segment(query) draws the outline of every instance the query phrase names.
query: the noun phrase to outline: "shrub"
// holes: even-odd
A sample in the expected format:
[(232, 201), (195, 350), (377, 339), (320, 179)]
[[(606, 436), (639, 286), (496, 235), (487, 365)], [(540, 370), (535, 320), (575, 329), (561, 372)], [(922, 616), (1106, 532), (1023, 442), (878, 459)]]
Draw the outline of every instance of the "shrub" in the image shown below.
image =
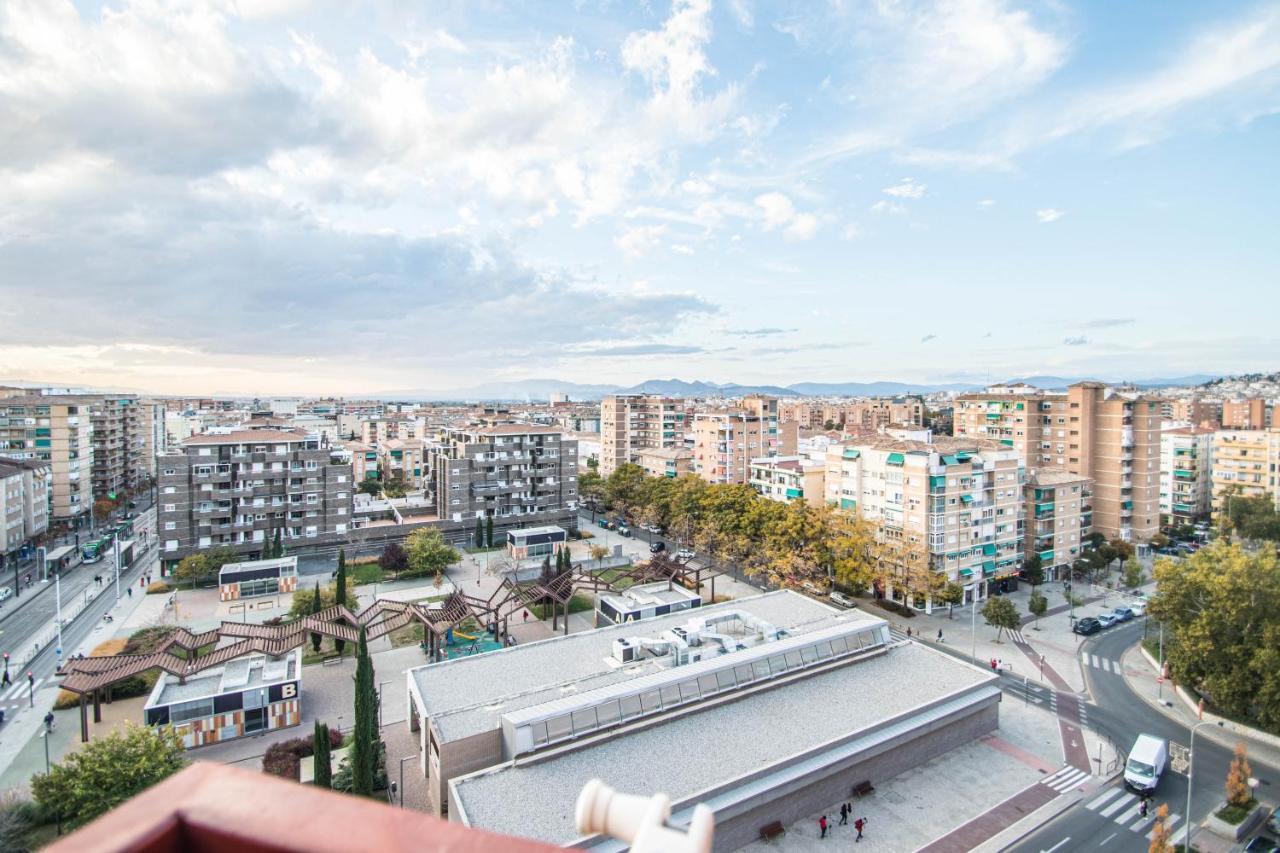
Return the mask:
[(917, 614), (914, 609), (904, 604), (885, 598), (887, 599), (876, 599), (875, 604), (883, 609), (907, 618), (914, 618)]
[[(283, 778), (299, 781), (301, 758), (313, 756), (313, 737), (300, 737), (273, 744), (267, 749), (263, 759), (263, 772)], [(329, 729), (331, 749), (341, 748), (343, 739), (342, 734), (335, 729)]]
[(165, 581), (159, 580), (151, 583), (146, 589), (146, 594), (164, 594), (172, 592), (174, 587)]

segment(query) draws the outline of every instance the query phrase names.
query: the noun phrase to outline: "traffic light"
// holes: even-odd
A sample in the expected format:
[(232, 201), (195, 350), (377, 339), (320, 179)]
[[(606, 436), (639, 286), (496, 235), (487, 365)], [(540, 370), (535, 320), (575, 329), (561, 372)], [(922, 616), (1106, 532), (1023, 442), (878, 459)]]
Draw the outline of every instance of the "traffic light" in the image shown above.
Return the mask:
[(27, 672), (27, 677), (30, 685), (34, 683), (34, 676), (32, 671)]

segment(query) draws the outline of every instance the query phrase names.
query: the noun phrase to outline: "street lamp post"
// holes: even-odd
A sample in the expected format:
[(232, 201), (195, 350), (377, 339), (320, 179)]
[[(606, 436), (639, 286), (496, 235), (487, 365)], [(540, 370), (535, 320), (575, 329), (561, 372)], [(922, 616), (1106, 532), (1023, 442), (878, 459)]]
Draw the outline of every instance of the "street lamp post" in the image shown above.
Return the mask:
[(113, 541), (115, 580), (115, 592), (116, 602), (118, 603), (120, 599), (120, 556), (119, 539), (117, 536)]
[(399, 806), (404, 809), (404, 766), (406, 761), (412, 760), (417, 758), (416, 754), (400, 758), (400, 782), (399, 787), (400, 801)]
[[(1194, 740), (1196, 732), (1202, 726), (1214, 724), (1214, 721), (1204, 721), (1194, 725), (1191, 729), (1188, 750), (1187, 789), (1186, 809), (1185, 813), (1186, 821), (1185, 836), (1183, 850), (1191, 851), (1191, 832), (1193, 821), (1191, 817), (1191, 810), (1194, 762)], [(1221, 727), (1225, 724), (1221, 721), (1217, 721), (1216, 725)]]
[(978, 596), (978, 588), (976, 580), (973, 585), (971, 613), (971, 658), (976, 662), (976, 607)]
[(61, 612), (60, 572), (56, 572), (55, 577), (56, 617), (57, 629), (57, 645), (56, 652), (58, 669), (61, 668), (63, 649), (63, 638), (62, 631), (63, 623)]
[(383, 687), (391, 682), (390, 680), (379, 682), (378, 689), (378, 720), (379, 732), (381, 732), (382, 726)]

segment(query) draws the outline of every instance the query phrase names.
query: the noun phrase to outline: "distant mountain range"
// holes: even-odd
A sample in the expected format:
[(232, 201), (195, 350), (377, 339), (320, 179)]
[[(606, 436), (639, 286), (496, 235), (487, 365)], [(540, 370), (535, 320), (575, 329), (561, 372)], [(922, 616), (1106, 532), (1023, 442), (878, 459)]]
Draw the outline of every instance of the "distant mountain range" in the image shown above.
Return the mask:
[[(448, 391), (406, 390), (381, 392), (373, 397), (392, 400), (521, 401), (544, 401), (554, 394), (563, 394), (576, 401), (593, 400), (612, 394), (651, 394), (675, 397), (735, 397), (750, 394), (763, 394), (781, 397), (842, 397), (921, 395), (941, 392), (960, 393), (983, 390), (988, 384), (960, 383), (910, 383), (891, 381), (829, 383), (802, 382), (786, 386), (719, 383), (700, 380), (689, 381), (673, 378), (648, 380), (631, 386), (564, 382), (551, 379), (536, 379), (486, 384)], [(1208, 374), (1171, 378), (1155, 378), (1127, 383), (1147, 388), (1198, 385), (1216, 378)], [(1047, 390), (1063, 389), (1088, 377), (1030, 376), (1007, 381), (1011, 383), (1025, 383)]]

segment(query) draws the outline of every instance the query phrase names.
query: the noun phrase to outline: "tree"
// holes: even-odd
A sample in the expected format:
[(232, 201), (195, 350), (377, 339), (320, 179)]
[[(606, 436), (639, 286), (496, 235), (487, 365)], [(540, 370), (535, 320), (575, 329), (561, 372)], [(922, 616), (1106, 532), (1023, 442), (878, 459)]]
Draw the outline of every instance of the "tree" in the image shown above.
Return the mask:
[(485, 522), (486, 526), (485, 531), (485, 537), (486, 547), (493, 548), (494, 546), (493, 527), (493, 516), (486, 516)]
[(395, 471), (388, 479), (384, 480), (382, 487), (382, 492), (385, 497), (390, 498), (402, 498), (409, 492), (408, 484), (404, 477), (403, 473), (399, 471)]
[(1046, 597), (1036, 589), (1034, 589), (1028, 601), (1028, 607), (1029, 611), (1036, 619), (1035, 629), (1038, 630), (1038, 620), (1048, 610), (1048, 601)]
[(330, 736), (328, 726), (316, 720), (313, 741), (313, 782), (316, 788), (331, 789), (332, 774)]
[(285, 547), (282, 538), (282, 528), (276, 527), (274, 535), (273, 556), (277, 558), (285, 556)]
[(414, 531), (407, 539), (405, 549), (408, 560), (408, 569), (403, 575), (407, 577), (422, 577), (434, 575), (438, 585), (446, 568), (459, 560), (458, 552), (445, 542), (439, 530), (431, 527), (424, 527)]
[(1155, 815), (1155, 821), (1150, 834), (1149, 853), (1173, 853), (1172, 833), (1168, 825), (1169, 808), (1167, 804), (1160, 804), (1157, 809)]
[(1150, 543), (1153, 548), (1160, 549), (1167, 548), (1171, 543), (1169, 537), (1162, 533), (1157, 533), (1150, 538)]
[(1244, 741), (1238, 741), (1234, 748), (1234, 756), (1231, 762), (1225, 786), (1227, 805), (1239, 808), (1248, 808), (1253, 800), (1252, 790), (1248, 784), (1251, 774), (1251, 770), (1247, 757), (1247, 750)]
[(996, 596), (988, 599), (981, 612), (986, 624), (998, 627), (996, 643), (1005, 631), (1012, 631), (1018, 628), (1022, 622), (1013, 602), (1006, 597)]
[(397, 578), (401, 572), (408, 568), (408, 557), (402, 546), (398, 543), (393, 542), (386, 545), (379, 559), (379, 564), (383, 571), (393, 573)]
[[(300, 588), (294, 592), (289, 612), (290, 621), (302, 617), (312, 615), (316, 597), (314, 590)], [(320, 607), (321, 611), (331, 607), (338, 603), (336, 596), (336, 583), (331, 583), (326, 586), (319, 587)], [(347, 599), (343, 604), (350, 610), (356, 610), (358, 603), (353, 592), (348, 590)]]
[[(345, 603), (347, 599), (345, 548), (340, 548), (338, 557), (335, 586), (335, 601), (339, 603)], [(334, 638), (335, 648), (341, 658), (344, 651), (345, 641), (340, 638)], [(345, 620), (338, 620), (344, 623)]]
[(1123, 575), (1123, 581), (1125, 585), (1130, 588), (1137, 588), (1141, 586), (1145, 580), (1145, 572), (1140, 562), (1136, 556), (1130, 556), (1124, 564)]
[(609, 555), (610, 550), (608, 547), (601, 545), (590, 545), (588, 549), (589, 555), (592, 560), (599, 562)]
[(366, 479), (357, 486), (357, 492), (369, 495), (376, 498), (381, 494), (381, 484), (375, 479)]
[(216, 546), (184, 558), (174, 570), (173, 575), (176, 579), (188, 581), (194, 586), (216, 580), (220, 570), (225, 564), (236, 561), (238, 555), (232, 548), (225, 546)]
[(933, 599), (935, 603), (948, 606), (948, 619), (952, 618), (954, 606), (962, 602), (964, 597), (964, 587), (958, 583), (949, 580), (941, 589), (936, 592)]
[(1034, 552), (1023, 561), (1022, 567), (1020, 573), (1022, 579), (1034, 588), (1043, 584), (1045, 577), (1043, 567), (1042, 559), (1039, 554)]
[[(322, 600), (320, 590), (319, 582), (316, 580), (311, 609), (311, 614), (315, 615), (320, 613), (322, 609)], [(322, 635), (317, 632), (311, 632), (311, 642), (313, 647), (313, 651), (318, 654), (320, 652), (322, 641)]]
[(105, 522), (115, 508), (115, 504), (111, 501), (104, 498), (98, 498), (93, 503), (92, 510), (95, 520), (99, 523)]
[(171, 728), (148, 728), (127, 722), (124, 730), (93, 739), (52, 767), (49, 773), (33, 775), (31, 782), (32, 795), (48, 815), (58, 817), (71, 828), (85, 824), (183, 768), (187, 763), (181, 739)]
[(483, 521), (480, 516), (476, 516), (475, 523), (475, 527), (473, 537), (473, 546), (478, 549), (485, 546)]
[(361, 625), (358, 641), (354, 696), (354, 713), (355, 719), (350, 757), (352, 769), (352, 792), (366, 797), (372, 793), (376, 762), (376, 752), (379, 735), (377, 728), (374, 674), (371, 660), (368, 653), (366, 631), (365, 627)]

